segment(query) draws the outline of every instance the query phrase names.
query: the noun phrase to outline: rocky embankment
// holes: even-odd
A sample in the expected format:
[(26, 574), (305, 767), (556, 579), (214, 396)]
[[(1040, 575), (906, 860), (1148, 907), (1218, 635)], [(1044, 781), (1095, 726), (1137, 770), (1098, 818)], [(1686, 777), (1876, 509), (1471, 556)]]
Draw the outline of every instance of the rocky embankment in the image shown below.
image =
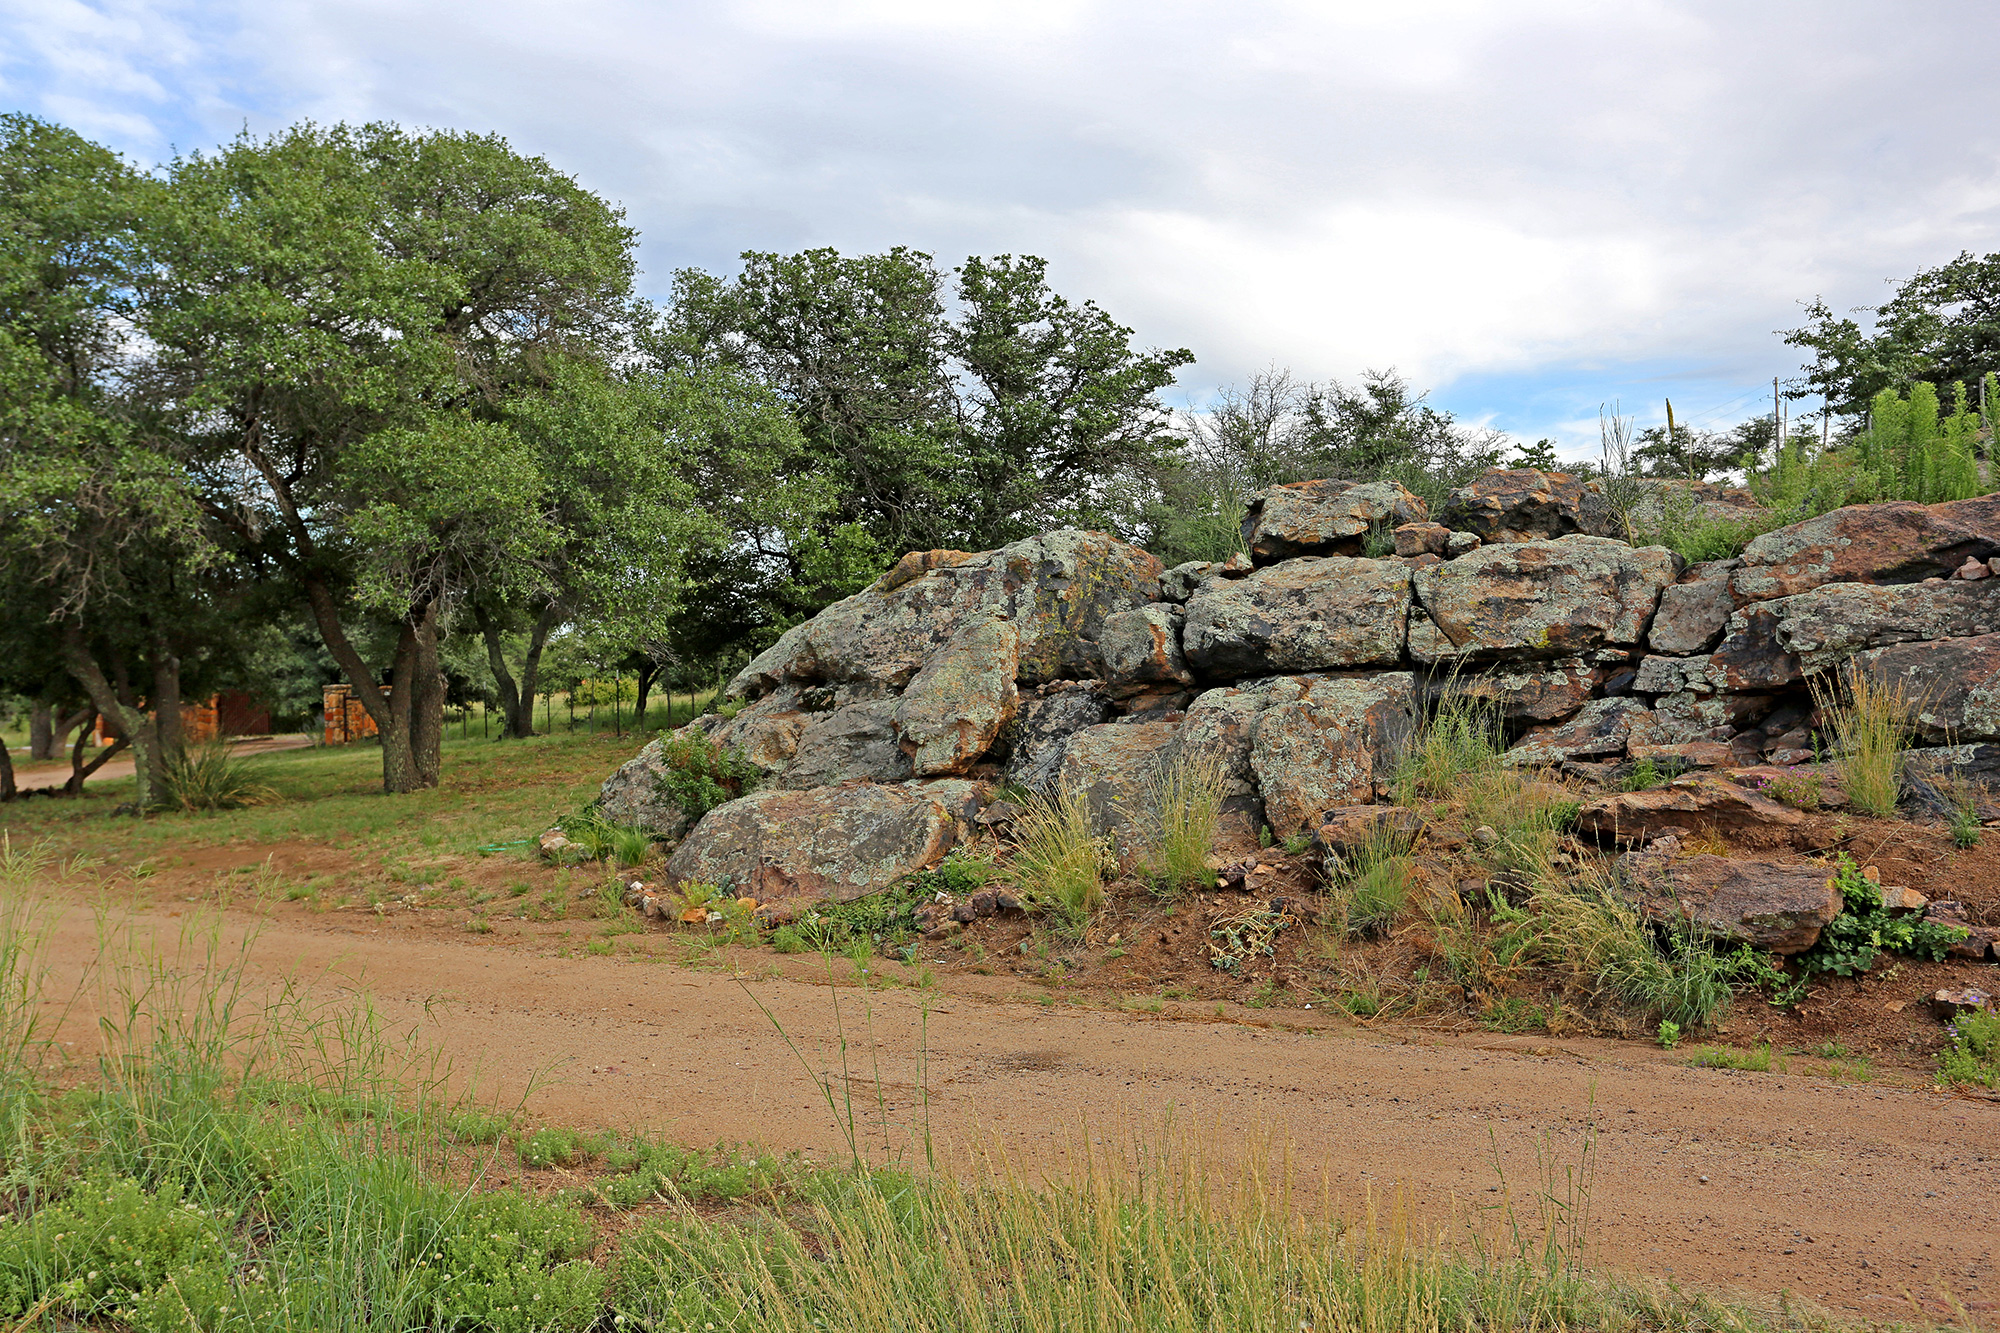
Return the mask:
[[(1641, 759), (1687, 775), (1658, 790), (1613, 794), (1585, 806), (1580, 826), (1628, 844), (1723, 825), (1781, 847), (1798, 812), (1757, 793), (1758, 777), (1813, 758), (1817, 721), (1808, 683), (1848, 663), (1897, 682), (1916, 700), (1924, 760), (1982, 780), (2000, 769), (2000, 576), (2000, 495), (1930, 506), (1902, 503), (1850, 507), (1755, 538), (1738, 559), (1688, 565), (1665, 547), (1635, 547), (1613, 535), (1617, 520), (1595, 484), (1536, 470), (1497, 470), (1453, 493), (1437, 515), (1396, 483), (1300, 482), (1253, 496), (1243, 524), (1244, 557), (1166, 569), (1148, 553), (1103, 534), (1063, 529), (985, 553), (911, 552), (876, 584), (789, 631), (727, 685), (730, 708), (691, 725), (762, 774), (755, 792), (711, 810), (693, 827), (659, 782), (668, 753), (657, 739), (603, 785), (605, 817), (680, 840), (667, 867), (672, 878), (718, 883), (782, 916), (791, 904), (861, 895), (936, 863), (973, 830), (1003, 784), (1046, 792), (1065, 782), (1084, 791), (1103, 830), (1130, 821), (1149, 775), (1180, 755), (1212, 760), (1228, 776), (1225, 841), (1315, 833), (1333, 811), (1384, 799), (1396, 753), (1426, 709), (1448, 690), (1490, 703), (1508, 730), (1507, 762), (1607, 782)], [(1800, 900), (1754, 937), (1765, 947), (1797, 948), (1834, 909), (1824, 881), (1778, 888)], [(1703, 508), (1742, 513), (1740, 492), (1696, 495)], [(1371, 533), (1393, 536), (1394, 554), (1364, 555)], [(1723, 868), (1708, 896), (1742, 890)], [(1680, 878), (1702, 878), (1698, 858), (1677, 863)]]

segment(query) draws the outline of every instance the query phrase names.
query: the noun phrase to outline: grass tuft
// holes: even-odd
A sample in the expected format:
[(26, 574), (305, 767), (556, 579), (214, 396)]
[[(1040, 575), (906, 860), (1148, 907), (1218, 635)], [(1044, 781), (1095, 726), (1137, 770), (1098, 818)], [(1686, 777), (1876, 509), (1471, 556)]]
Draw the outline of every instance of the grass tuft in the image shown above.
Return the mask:
[(1900, 682), (1892, 683), (1868, 672), (1848, 671), (1844, 700), (1830, 685), (1814, 682), (1812, 695), (1835, 739), (1840, 755), (1843, 786), (1852, 809), (1882, 817), (1895, 813), (1901, 792), (1899, 751), (1909, 733), (1917, 702), (1907, 697)]
[(253, 779), (245, 763), (232, 757), (226, 743), (218, 738), (187, 745), (167, 760), (164, 773), (164, 796), (167, 804), (186, 812), (236, 809), (270, 802), (279, 798), (274, 788)]
[(1215, 759), (1184, 753), (1158, 768), (1146, 786), (1145, 823), (1149, 840), (1149, 869), (1161, 895), (1171, 897), (1201, 887), (1214, 876), (1208, 862), (1219, 836), (1226, 777)]
[(1016, 850), (1012, 866), (1030, 906), (1053, 915), (1072, 929), (1080, 929), (1104, 903), (1105, 839), (1095, 833), (1088, 801), (1079, 789), (1064, 783), (1051, 798), (1030, 794), (1015, 825)]

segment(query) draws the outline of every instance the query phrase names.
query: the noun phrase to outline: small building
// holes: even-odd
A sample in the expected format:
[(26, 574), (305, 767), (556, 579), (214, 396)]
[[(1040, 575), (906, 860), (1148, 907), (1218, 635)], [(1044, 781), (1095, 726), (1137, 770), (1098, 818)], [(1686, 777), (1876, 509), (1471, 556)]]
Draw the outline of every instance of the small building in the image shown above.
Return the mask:
[(353, 697), (352, 687), (344, 682), (323, 687), (323, 744), (329, 746), (341, 745), (377, 736), (378, 730), (374, 721), (360, 701)]

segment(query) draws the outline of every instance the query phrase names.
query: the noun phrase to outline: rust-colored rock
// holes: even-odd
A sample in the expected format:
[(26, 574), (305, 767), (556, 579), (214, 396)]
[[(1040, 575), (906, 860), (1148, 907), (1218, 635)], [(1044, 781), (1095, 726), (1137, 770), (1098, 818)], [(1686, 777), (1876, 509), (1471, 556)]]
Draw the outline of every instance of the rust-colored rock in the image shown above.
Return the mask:
[(1714, 647), (1729, 622), (1734, 609), (1728, 581), (1740, 562), (1729, 560), (1692, 565), (1682, 573), (1678, 581), (1662, 590), (1657, 611), (1647, 631), (1647, 643), (1654, 653), (1682, 656), (1704, 653)]
[(1163, 683), (1191, 684), (1195, 680), (1184, 659), (1181, 643), (1182, 609), (1166, 604), (1156, 604), (1119, 612), (1106, 617), (1100, 639), (1109, 683), (1115, 687)]
[(1639, 644), (1662, 591), (1675, 577), (1674, 556), (1663, 547), (1635, 548), (1606, 538), (1573, 535), (1556, 540), (1483, 546), (1461, 558), (1414, 572), (1414, 587), (1425, 616), (1412, 618), (1408, 641), (1411, 658), (1425, 663), (1467, 659), (1542, 659), (1578, 656), (1606, 648), (1632, 648)]
[(1394, 666), (1402, 656), (1410, 607), (1410, 571), (1397, 561), (1332, 558), (1299, 558), (1259, 570), (1242, 580), (1208, 582), (1188, 602), (1182, 632), (1182, 649), (1187, 663), (1203, 677), (1225, 678), (1367, 666)]
[(1427, 673), (1420, 681), (1420, 690), (1429, 704), (1451, 697), (1473, 701), (1503, 719), (1541, 723), (1558, 721), (1576, 714), (1589, 700), (1598, 677), (1597, 669), (1579, 657), (1544, 663), (1503, 664), (1484, 670), (1444, 670)]
[(1576, 818), (1577, 829), (1600, 836), (1613, 836), (1620, 842), (1639, 843), (1664, 833), (1719, 833), (1740, 846), (1776, 847), (1793, 845), (1796, 837), (1807, 830), (1806, 817), (1797, 810), (1717, 776), (1704, 774), (1680, 777), (1657, 789), (1613, 794), (1585, 804)]
[(849, 901), (939, 863), (953, 843), (957, 822), (953, 809), (921, 786), (858, 783), (804, 790), (759, 791), (709, 811), (669, 858), (666, 868), (669, 884), (700, 882), (757, 899), (772, 919), (782, 919), (812, 900)]
[(1508, 767), (1538, 767), (1570, 761), (1600, 759), (1623, 755), (1634, 724), (1652, 715), (1642, 702), (1627, 698), (1612, 698), (1588, 701), (1570, 721), (1532, 729), (1510, 747), (1501, 760)]
[(1929, 744), (1951, 744), (2000, 740), (2000, 633), (1981, 636), (1902, 645), (1861, 653), (1854, 658), (1855, 668), (1900, 689), (1913, 706), (1913, 723), (1918, 736)]
[(903, 749), (910, 754), (914, 772), (919, 777), (962, 773), (989, 748), (1015, 711), (1019, 696), (1015, 680), (1020, 658), (1020, 635), (1015, 625), (1001, 616), (990, 614), (963, 622), (945, 645), (928, 657), (899, 700), (896, 721)]
[(1377, 781), (1387, 781), (1395, 758), (1413, 727), (1414, 702), (1412, 678), (1408, 673), (1385, 673), (1371, 677), (1337, 676), (1299, 677), (1296, 697), (1273, 703), (1256, 719), (1249, 764), (1257, 777), (1268, 823), (1281, 836), (1316, 828), (1328, 809), (1373, 801)]
[(1846, 507), (1760, 536), (1749, 543), (1730, 582), (1737, 604), (1797, 594), (1824, 584), (1846, 582), (1891, 584), (1912, 583), (1931, 577), (1948, 577), (1969, 558), (1987, 559), (2000, 554), (2000, 494), (1928, 506), (1905, 502)]
[(1395, 554), (1400, 557), (1410, 558), (1428, 554), (1443, 557), (1452, 531), (1443, 525), (1435, 522), (1405, 523), (1394, 529), (1392, 535), (1395, 545)]
[(1621, 879), (1644, 915), (1659, 922), (1683, 921), (1715, 939), (1782, 954), (1798, 954), (1812, 947), (1841, 910), (1842, 898), (1825, 865), (1786, 865), (1762, 860), (1740, 860), (1705, 854), (1683, 858), (1651, 853), (1631, 853), (1620, 859)]
[(1311, 480), (1268, 488), (1250, 498), (1242, 528), (1244, 547), (1259, 565), (1310, 555), (1359, 555), (1363, 538), (1372, 526), (1394, 527), (1427, 519), (1425, 502), (1391, 480), (1366, 483), (1338, 480)]
[(1449, 528), (1471, 532), (1487, 543), (1509, 543), (1552, 539), (1575, 533), (1608, 537), (1624, 537), (1619, 519), (1605, 498), (1600, 483), (1583, 481), (1569, 474), (1528, 469), (1492, 469), (1470, 483), (1452, 491), (1441, 507), (1437, 518)]

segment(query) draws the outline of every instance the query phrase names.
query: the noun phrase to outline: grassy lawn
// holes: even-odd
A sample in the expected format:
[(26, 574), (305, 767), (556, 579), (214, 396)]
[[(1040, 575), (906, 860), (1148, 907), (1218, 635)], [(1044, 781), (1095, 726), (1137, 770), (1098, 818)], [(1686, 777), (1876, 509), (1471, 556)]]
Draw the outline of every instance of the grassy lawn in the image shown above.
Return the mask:
[(380, 791), (380, 751), (372, 745), (265, 753), (242, 760), (247, 772), (271, 790), (268, 798), (246, 808), (198, 813), (159, 811), (138, 819), (111, 814), (132, 796), (132, 779), (91, 782), (81, 800), (38, 798), (0, 805), (1, 850), (31, 880), (77, 888), (111, 887), (128, 903), (239, 902), (245, 898), (299, 903), (313, 911), (378, 907), (387, 902), (468, 914), (466, 927), (479, 932), (617, 913), (614, 904), (577, 900), (576, 891), (599, 872), (546, 865), (537, 858), (531, 840), (560, 817), (580, 811), (611, 772), (643, 744), (639, 737), (581, 732), (520, 741), (446, 740), (440, 787), (396, 797)]

